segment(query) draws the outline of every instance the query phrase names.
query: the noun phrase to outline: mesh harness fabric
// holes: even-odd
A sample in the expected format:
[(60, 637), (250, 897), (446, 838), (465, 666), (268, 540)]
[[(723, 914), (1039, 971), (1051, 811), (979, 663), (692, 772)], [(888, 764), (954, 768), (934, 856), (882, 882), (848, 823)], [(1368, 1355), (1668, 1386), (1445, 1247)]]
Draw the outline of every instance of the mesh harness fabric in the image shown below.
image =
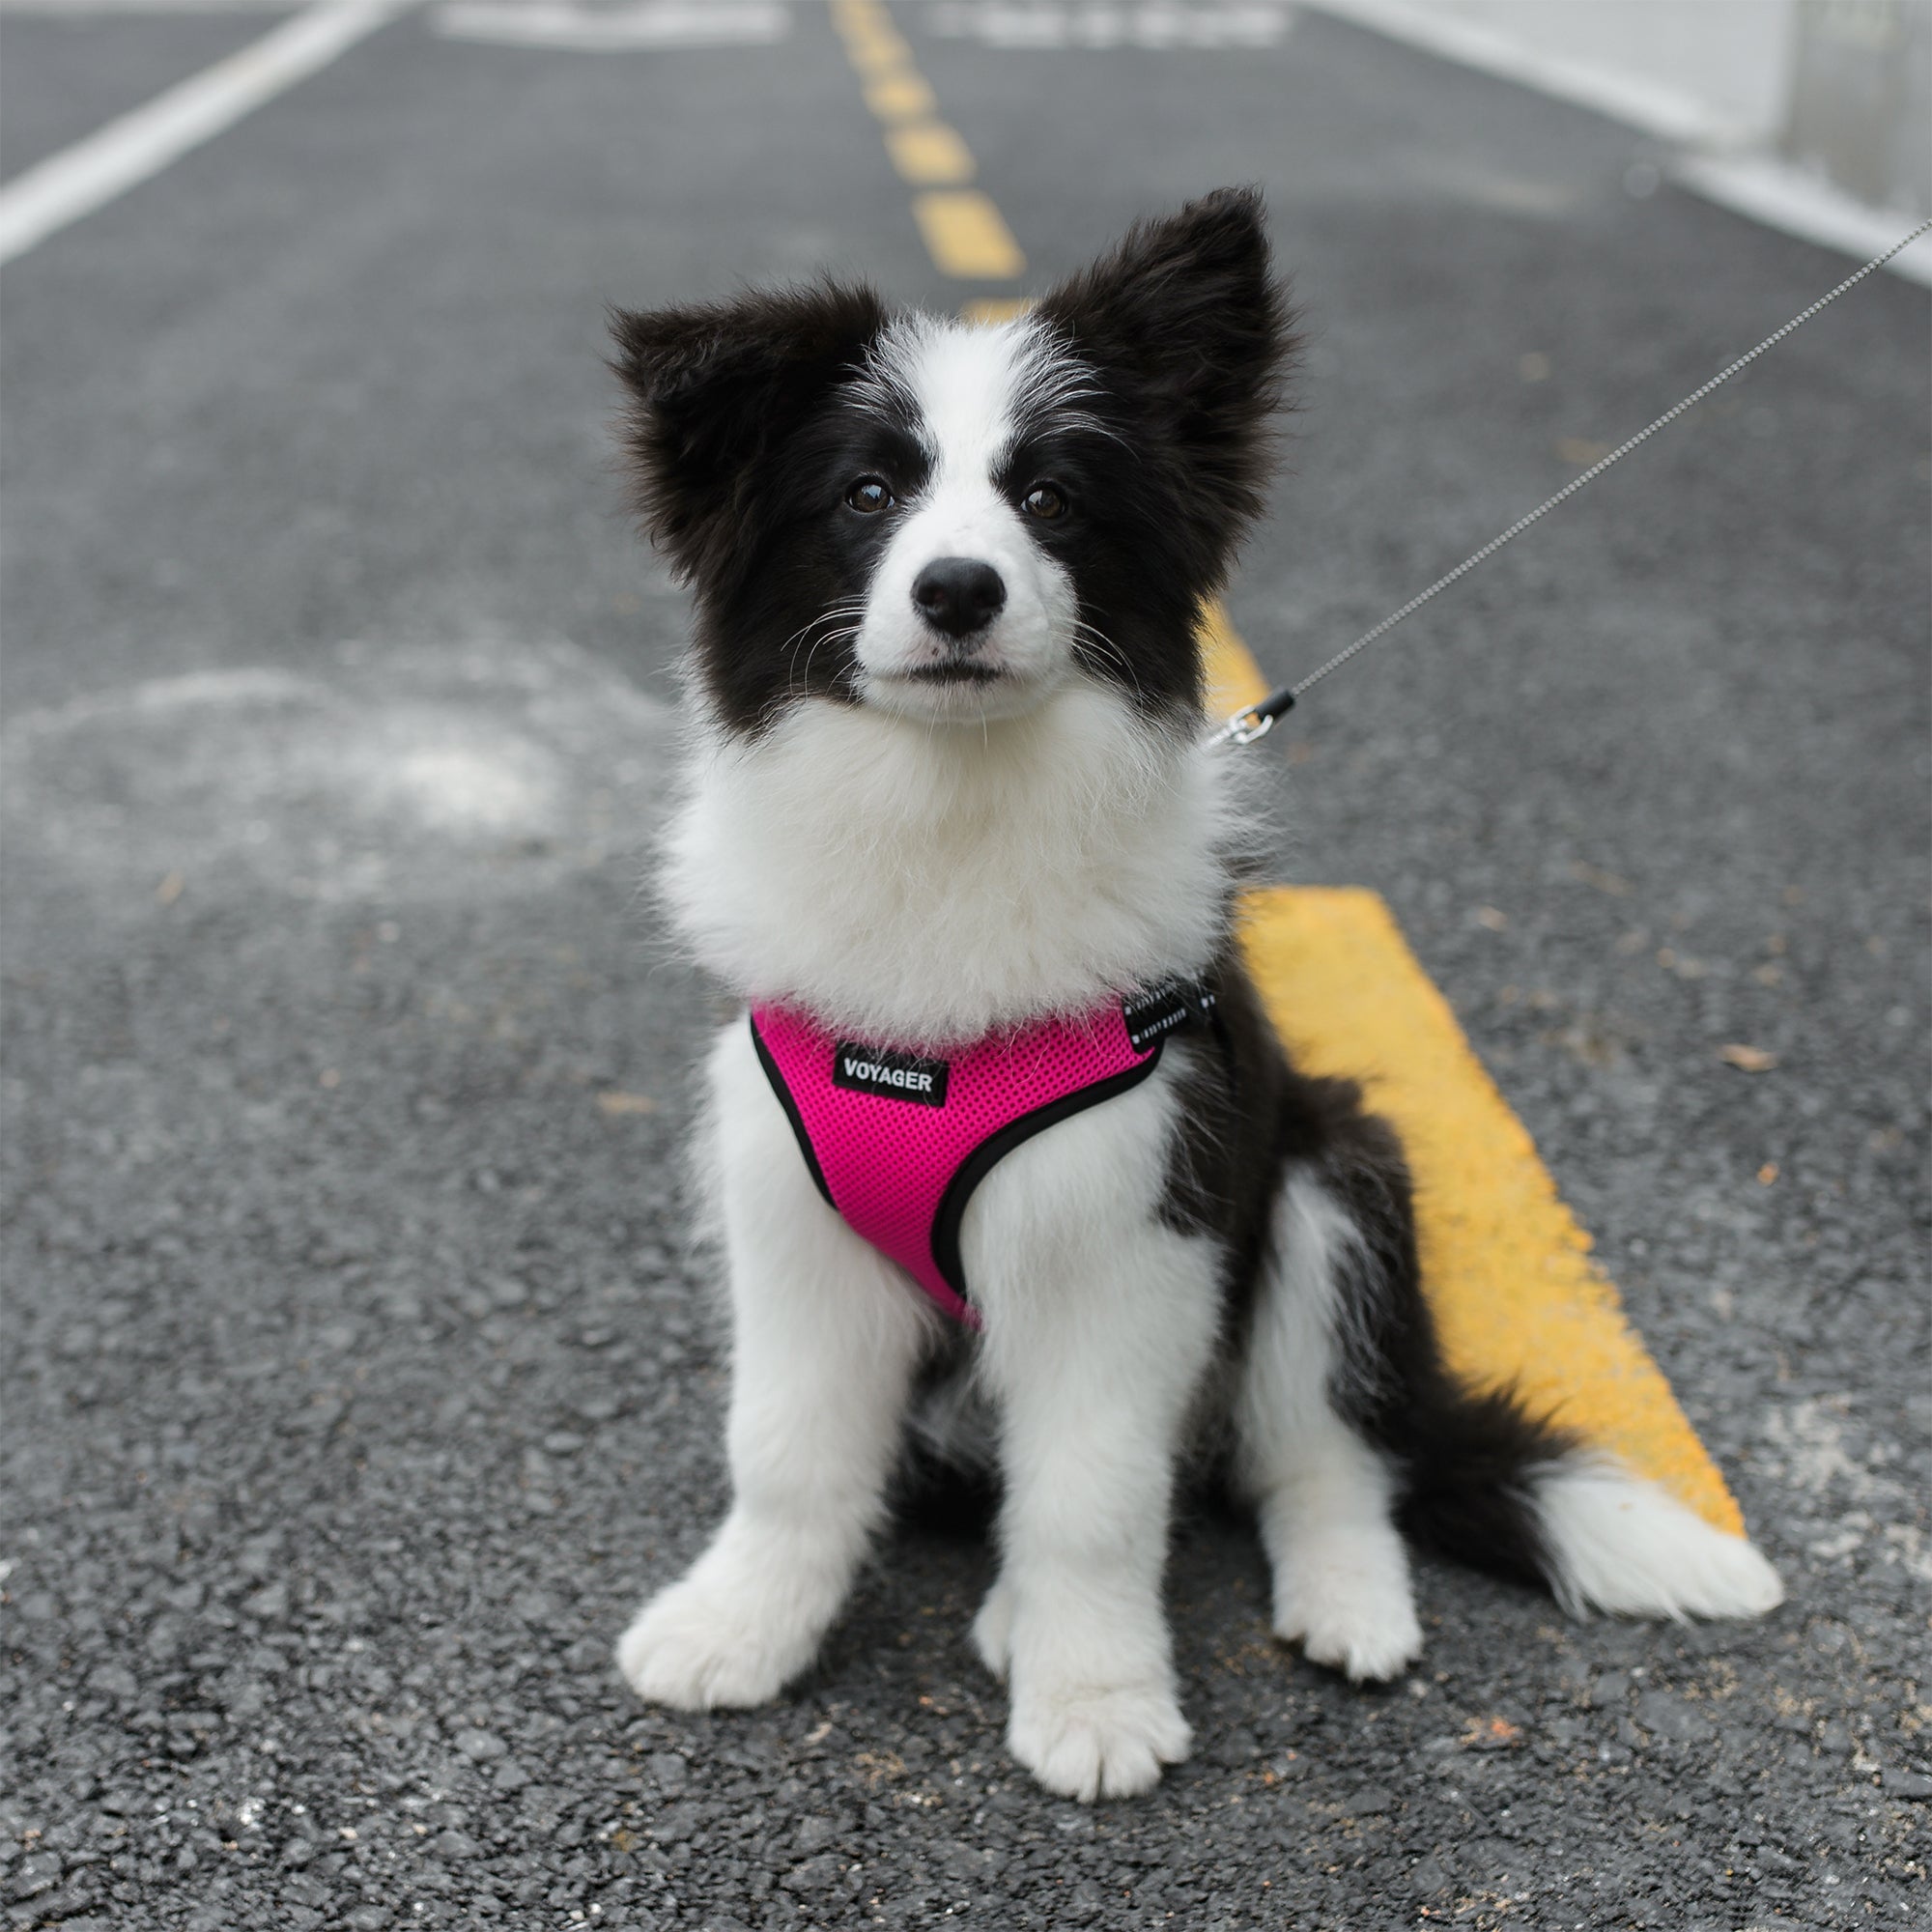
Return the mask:
[(749, 1022), (760, 1062), (793, 1126), (802, 1155), (821, 1195), (859, 1235), (905, 1268), (935, 1305), (952, 1318), (977, 1329), (980, 1318), (970, 1300), (959, 1245), (960, 1224), (972, 1191), (1006, 1152), (1057, 1122), (1126, 1091), (1152, 1073), (1168, 1035), (1179, 1027), (1213, 1022), (1214, 996), (1204, 982), (1176, 982), (1106, 1003), (1078, 1019), (1047, 1019), (1012, 1032), (993, 1033), (940, 1059), (841, 1039), (795, 1007), (753, 1006)]

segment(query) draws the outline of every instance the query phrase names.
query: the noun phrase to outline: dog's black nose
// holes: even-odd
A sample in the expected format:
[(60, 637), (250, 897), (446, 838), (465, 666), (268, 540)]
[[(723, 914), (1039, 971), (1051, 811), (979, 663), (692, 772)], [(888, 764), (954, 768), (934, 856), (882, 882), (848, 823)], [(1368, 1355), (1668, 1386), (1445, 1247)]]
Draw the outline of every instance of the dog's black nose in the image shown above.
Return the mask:
[(960, 556), (945, 556), (930, 561), (919, 574), (912, 587), (913, 601), (930, 625), (955, 639), (965, 639), (988, 626), (1003, 607), (1007, 597), (1004, 582), (997, 571), (985, 561)]

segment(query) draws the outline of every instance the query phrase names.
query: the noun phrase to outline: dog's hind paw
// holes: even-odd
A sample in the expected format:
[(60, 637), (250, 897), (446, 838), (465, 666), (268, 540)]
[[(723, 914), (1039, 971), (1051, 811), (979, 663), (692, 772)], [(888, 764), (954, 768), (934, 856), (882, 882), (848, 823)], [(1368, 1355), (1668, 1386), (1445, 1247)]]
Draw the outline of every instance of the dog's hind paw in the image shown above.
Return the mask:
[(1311, 1564), (1277, 1580), (1273, 1631), (1286, 1641), (1298, 1641), (1311, 1662), (1340, 1670), (1354, 1682), (1383, 1682), (1401, 1675), (1421, 1655), (1423, 1637), (1404, 1562), (1389, 1563), (1330, 1561)]
[(1003, 1578), (991, 1586), (972, 1626), (971, 1638), (977, 1654), (985, 1667), (997, 1680), (1006, 1681), (1010, 1662), (1013, 1614), (1013, 1598), (1011, 1588)]
[(1164, 1765), (1186, 1758), (1193, 1739), (1168, 1684), (1156, 1681), (1100, 1689), (1086, 1687), (1015, 1694), (1009, 1743), (1015, 1758), (1048, 1790), (1085, 1802), (1140, 1795), (1156, 1785)]

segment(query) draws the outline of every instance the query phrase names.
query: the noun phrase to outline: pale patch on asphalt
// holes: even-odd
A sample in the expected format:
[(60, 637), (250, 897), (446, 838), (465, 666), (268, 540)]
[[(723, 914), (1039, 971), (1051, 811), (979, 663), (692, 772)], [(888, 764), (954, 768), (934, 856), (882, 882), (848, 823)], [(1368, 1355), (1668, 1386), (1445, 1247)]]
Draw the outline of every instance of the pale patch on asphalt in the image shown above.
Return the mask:
[(1516, 215), (1552, 219), (1571, 214), (1584, 205), (1589, 189), (1584, 182), (1534, 178), (1474, 163), (1434, 156), (1417, 157), (1406, 172), (1409, 177), (1407, 187), (1418, 199), (1442, 198)]
[(450, 0), (431, 16), (434, 30), (444, 38), (571, 51), (601, 52), (768, 44), (787, 38), (792, 25), (790, 6), (769, 0), (639, 0), (638, 5), (598, 6), (576, 0)]
[(328, 902), (492, 896), (542, 889), (563, 874), (614, 862), (639, 872), (655, 816), (670, 711), (571, 645), (496, 643), (456, 648), (347, 647), (317, 674), (248, 668), (174, 677), (21, 716), (7, 726), (1, 790), (11, 854), (43, 864), (108, 909), (270, 893)]
[(1764, 1431), (1772, 1451), (1756, 1460), (1765, 1476), (1779, 1480), (1787, 1492), (1822, 1500), (1829, 1505), (1829, 1528), (1804, 1544), (1815, 1565), (1836, 1566), (1863, 1548), (1885, 1563), (1898, 1565), (1922, 1581), (1932, 1582), (1932, 1550), (1915, 1518), (1920, 1506), (1913, 1485), (1892, 1471), (1903, 1460), (1898, 1444), (1878, 1439), (1857, 1454), (1848, 1426), (1853, 1398), (1845, 1394), (1804, 1399), (1768, 1412)]

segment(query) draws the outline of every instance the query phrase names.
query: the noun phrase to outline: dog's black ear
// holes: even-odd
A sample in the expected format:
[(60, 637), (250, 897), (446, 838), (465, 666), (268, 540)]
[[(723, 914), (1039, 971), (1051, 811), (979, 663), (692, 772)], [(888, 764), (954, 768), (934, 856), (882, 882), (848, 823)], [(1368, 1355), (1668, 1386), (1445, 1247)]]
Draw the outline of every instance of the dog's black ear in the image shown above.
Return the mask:
[(732, 300), (645, 312), (613, 311), (610, 322), (618, 352), (611, 365), (630, 394), (623, 429), (637, 506), (648, 531), (687, 581), (716, 583), (744, 543), (758, 478), (789, 437), (841, 377), (857, 366), (888, 318), (879, 298), (868, 288), (829, 283), (746, 294)]
[(1287, 293), (1271, 272), (1262, 197), (1252, 188), (1224, 188), (1189, 204), (1172, 215), (1139, 224), (1106, 256), (1043, 298), (1037, 311), (1098, 374), (1118, 404), (1133, 412), (1132, 435), (1163, 440), (1180, 455), (1203, 508), (1238, 527), (1260, 511), (1273, 449), (1273, 420), (1295, 346)]

